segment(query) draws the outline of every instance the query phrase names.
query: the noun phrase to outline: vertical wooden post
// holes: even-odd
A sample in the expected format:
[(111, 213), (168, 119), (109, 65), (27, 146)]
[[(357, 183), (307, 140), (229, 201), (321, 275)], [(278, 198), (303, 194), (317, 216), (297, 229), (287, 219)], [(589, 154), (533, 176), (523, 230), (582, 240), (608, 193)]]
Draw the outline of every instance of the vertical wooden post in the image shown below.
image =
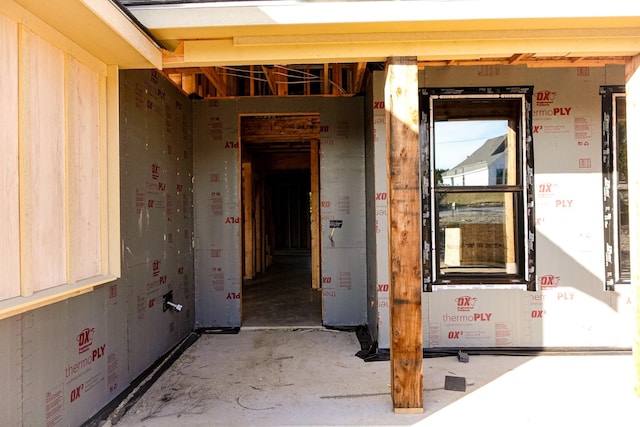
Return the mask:
[(423, 413), (423, 403), (421, 277), (421, 195), (419, 175), (419, 116), (417, 59), (413, 57), (390, 57), (387, 64), (385, 90), (386, 121), (387, 125), (389, 228), (390, 296), (391, 358), (390, 363), (393, 406), (396, 413)]
[(311, 241), (312, 255), (311, 259), (312, 263), (312, 289), (321, 289), (320, 249), (321, 245), (320, 240), (320, 181), (319, 173), (320, 169), (320, 163), (319, 140), (315, 139), (311, 141), (310, 158), (311, 180)]
[(635, 392), (640, 397), (640, 170), (631, 163), (640, 157), (640, 55), (634, 57), (627, 63), (626, 72), (627, 144), (628, 174), (629, 217), (630, 239), (630, 254), (632, 294), (635, 302), (634, 307), (636, 312), (633, 345), (633, 357), (635, 369)]
[(255, 275), (254, 225), (253, 204), (253, 179), (252, 164), (250, 158), (242, 161), (243, 205), (243, 215), (244, 241), (244, 279), (253, 279)]

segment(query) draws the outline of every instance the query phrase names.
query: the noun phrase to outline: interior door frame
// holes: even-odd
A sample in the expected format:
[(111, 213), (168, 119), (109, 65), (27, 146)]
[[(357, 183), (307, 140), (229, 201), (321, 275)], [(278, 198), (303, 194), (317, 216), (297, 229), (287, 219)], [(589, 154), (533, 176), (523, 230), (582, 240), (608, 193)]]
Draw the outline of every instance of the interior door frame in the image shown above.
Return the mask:
[[(253, 217), (252, 213), (255, 209), (254, 202), (254, 197), (247, 198), (245, 192), (247, 187), (252, 191), (253, 158), (249, 160), (250, 167), (243, 166), (247, 161), (244, 154), (243, 135), (241, 122), (244, 117), (276, 117), (285, 119), (310, 118), (313, 123), (311, 128), (303, 129), (296, 135), (289, 135), (289, 137), (297, 137), (300, 141), (309, 141), (309, 153), (311, 192), (311, 211), (310, 215), (311, 239), (311, 288), (317, 290), (321, 289), (321, 217), (320, 158), (320, 115), (317, 111), (313, 113), (244, 113), (238, 115), (238, 154), (239, 188), (238, 201), (240, 205), (240, 246), (239, 255), (242, 261), (240, 265), (240, 277), (244, 277), (243, 266), (247, 259), (246, 234), (251, 224), (246, 220)], [(280, 141), (284, 138), (279, 132), (272, 135), (261, 135), (261, 139), (267, 142), (271, 140)], [(249, 258), (254, 259), (252, 254)], [(248, 182), (248, 186), (243, 185)], [(252, 229), (248, 231), (253, 233)]]

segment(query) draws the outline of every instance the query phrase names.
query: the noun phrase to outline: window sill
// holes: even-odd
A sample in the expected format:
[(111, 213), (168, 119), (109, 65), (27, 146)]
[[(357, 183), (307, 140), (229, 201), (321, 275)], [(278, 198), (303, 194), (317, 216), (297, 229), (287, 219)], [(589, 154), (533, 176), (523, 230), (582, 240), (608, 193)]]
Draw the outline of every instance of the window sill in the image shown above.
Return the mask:
[(37, 292), (30, 296), (26, 297), (15, 297), (0, 301), (0, 320), (30, 311), (93, 291), (94, 287), (116, 280), (115, 276), (96, 276), (76, 283), (63, 285)]
[(512, 290), (522, 290), (527, 291), (527, 283), (513, 283), (491, 284), (470, 284), (433, 284), (431, 288), (433, 292), (437, 291), (450, 290), (480, 290), (489, 289)]

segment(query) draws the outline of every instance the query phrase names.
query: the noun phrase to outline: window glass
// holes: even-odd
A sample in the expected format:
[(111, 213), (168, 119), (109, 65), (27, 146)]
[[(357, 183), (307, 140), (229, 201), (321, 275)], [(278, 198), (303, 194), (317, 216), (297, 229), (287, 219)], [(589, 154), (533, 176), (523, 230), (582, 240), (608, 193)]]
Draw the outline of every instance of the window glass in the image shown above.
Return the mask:
[(617, 284), (628, 284), (630, 280), (630, 249), (629, 226), (629, 210), (627, 172), (627, 162), (626, 100), (623, 86), (603, 86), (600, 91), (602, 98), (602, 156), (603, 208), (605, 251), (605, 289), (614, 291)]
[(464, 193), (439, 193), (438, 202), (438, 235), (439, 271), (440, 275), (455, 274), (517, 274), (515, 251), (517, 231), (514, 208), (517, 204), (514, 193), (501, 192)]
[(616, 162), (617, 202), (617, 216), (618, 220), (617, 227), (619, 275), (620, 278), (630, 278), (630, 262), (629, 219), (628, 191), (627, 180), (627, 144), (626, 121), (626, 98), (623, 96), (617, 96), (615, 104), (615, 131), (614, 142)]
[(423, 110), (422, 142), (430, 151), (423, 156), (423, 185), (429, 185), (423, 192), (424, 240), (425, 244), (423, 277), (427, 291), (437, 286), (496, 285), (520, 286), (529, 289), (535, 286), (533, 260), (533, 204), (531, 184), (524, 171), (533, 171), (533, 159), (526, 156), (532, 152), (531, 139), (526, 137), (530, 124), (531, 87), (511, 88), (424, 89), (421, 103)]
[(506, 161), (510, 154), (505, 142), (508, 128), (507, 121), (503, 120), (457, 121), (436, 122), (434, 136), (435, 171), (437, 178), (436, 185), (445, 186), (495, 185), (503, 184), (504, 173), (507, 166)]

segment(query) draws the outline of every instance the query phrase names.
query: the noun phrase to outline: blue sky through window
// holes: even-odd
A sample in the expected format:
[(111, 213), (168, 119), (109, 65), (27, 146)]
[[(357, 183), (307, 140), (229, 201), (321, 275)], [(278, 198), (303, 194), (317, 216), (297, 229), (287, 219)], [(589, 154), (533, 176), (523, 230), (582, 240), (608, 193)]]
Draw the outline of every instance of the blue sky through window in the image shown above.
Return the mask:
[(447, 170), (457, 165), (479, 148), (487, 139), (507, 134), (507, 120), (466, 120), (464, 121), (445, 121), (435, 122), (435, 159), (436, 163), (435, 168), (440, 169)]

